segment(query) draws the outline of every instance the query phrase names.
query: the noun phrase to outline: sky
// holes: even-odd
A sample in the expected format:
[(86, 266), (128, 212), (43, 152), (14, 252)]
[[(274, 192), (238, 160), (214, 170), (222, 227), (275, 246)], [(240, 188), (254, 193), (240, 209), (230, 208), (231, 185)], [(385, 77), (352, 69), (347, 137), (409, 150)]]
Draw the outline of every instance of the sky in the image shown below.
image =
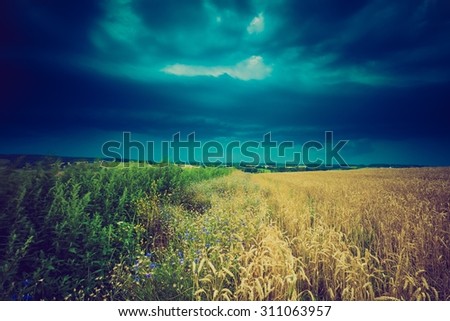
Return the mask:
[(219, 0), (165, 1), (151, 0), (109, 0), (101, 1), (18, 0), (0, 2), (0, 154), (18, 153), (102, 157), (101, 147), (106, 141), (122, 139), (123, 132), (131, 132), (132, 138), (143, 142), (169, 140), (178, 131), (183, 139), (193, 131), (199, 141), (260, 141), (268, 131), (276, 141), (292, 141), (298, 146), (310, 140), (324, 141), (324, 131), (332, 131), (336, 140), (349, 140), (340, 153), (349, 164), (389, 163), (394, 164), (450, 165), (449, 103), (450, 97), (450, 1), (446, 0), (303, 0)]

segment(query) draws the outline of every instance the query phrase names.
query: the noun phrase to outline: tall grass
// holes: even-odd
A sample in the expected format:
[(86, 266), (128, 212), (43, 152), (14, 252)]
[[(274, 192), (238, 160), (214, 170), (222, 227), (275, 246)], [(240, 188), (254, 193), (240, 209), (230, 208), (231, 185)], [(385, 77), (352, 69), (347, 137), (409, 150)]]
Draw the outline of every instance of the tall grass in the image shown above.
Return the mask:
[(62, 169), (55, 163), (52, 167), (30, 166), (22, 169), (0, 168), (0, 271), (1, 299), (98, 299), (107, 292), (113, 291), (110, 276), (117, 263), (126, 266), (133, 264), (142, 252), (152, 251), (162, 239), (171, 235), (166, 233), (171, 217), (164, 208), (170, 206), (187, 206), (191, 201), (189, 186), (196, 182), (227, 174), (227, 169), (182, 169), (176, 166), (150, 167), (141, 168), (137, 166), (109, 168), (104, 168), (97, 164), (81, 164)]

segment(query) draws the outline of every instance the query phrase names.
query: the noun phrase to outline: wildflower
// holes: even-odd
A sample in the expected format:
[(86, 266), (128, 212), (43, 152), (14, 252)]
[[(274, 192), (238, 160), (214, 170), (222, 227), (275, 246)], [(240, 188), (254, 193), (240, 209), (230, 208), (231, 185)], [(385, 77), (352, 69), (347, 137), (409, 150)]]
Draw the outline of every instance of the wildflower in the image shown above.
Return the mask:
[(147, 252), (145, 255), (146, 257), (151, 258), (152, 257), (152, 253), (151, 252)]
[(148, 273), (144, 275), (146, 276), (145, 277), (148, 279), (152, 277), (152, 274)]
[(153, 262), (152, 261), (149, 265), (149, 268), (152, 269), (156, 268), (157, 267), (157, 263)]
[(29, 286), (31, 283), (32, 282), (28, 279), (26, 279), (22, 281), (22, 286), (25, 287)]
[(22, 299), (25, 301), (31, 301), (32, 299), (32, 295), (30, 294), (27, 294), (23, 295)]

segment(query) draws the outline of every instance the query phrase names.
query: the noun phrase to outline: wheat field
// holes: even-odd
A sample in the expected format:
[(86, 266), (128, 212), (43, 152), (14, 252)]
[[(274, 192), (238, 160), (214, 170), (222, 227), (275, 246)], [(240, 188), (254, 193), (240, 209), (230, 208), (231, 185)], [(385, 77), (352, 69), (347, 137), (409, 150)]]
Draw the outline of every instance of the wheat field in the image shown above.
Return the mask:
[[(199, 203), (206, 200), (210, 202), (207, 211), (193, 218), (189, 223), (192, 229), (203, 229), (203, 239), (209, 232), (204, 228), (214, 226), (210, 233), (215, 235), (215, 242), (200, 240), (201, 253), (192, 263), (193, 294), (197, 300), (448, 300), (450, 296), (450, 216), (450, 168), (420, 168), (416, 169), (365, 169), (345, 171), (251, 174), (235, 172), (230, 176), (200, 184), (195, 187)], [(194, 243), (186, 241), (185, 248), (192, 247)]]
[(47, 300), (360, 300), (450, 300), (450, 168), (367, 169), (250, 174), (227, 168), (181, 168), (175, 165), (120, 168), (102, 168), (94, 164), (69, 167), (63, 171), (57, 168), (45, 170), (40, 168), (12, 171), (4, 170), (0, 186), (0, 217), (3, 240), (0, 244), (0, 283), (5, 290), (0, 299)]

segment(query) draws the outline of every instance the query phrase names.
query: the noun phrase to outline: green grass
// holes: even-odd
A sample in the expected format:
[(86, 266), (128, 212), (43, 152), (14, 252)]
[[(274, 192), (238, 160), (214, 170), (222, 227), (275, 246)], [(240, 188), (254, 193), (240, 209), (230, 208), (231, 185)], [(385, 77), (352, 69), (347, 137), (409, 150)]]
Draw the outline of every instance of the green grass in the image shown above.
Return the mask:
[[(136, 262), (145, 258), (150, 259), (149, 253), (159, 252), (158, 257), (153, 253), (151, 259), (170, 261), (176, 257), (169, 242), (173, 235), (174, 208), (187, 209), (193, 213), (208, 205), (192, 196), (191, 184), (228, 174), (231, 170), (220, 168), (196, 168), (182, 169), (176, 166), (146, 167), (131, 166), (127, 168), (104, 168), (97, 164), (79, 164), (62, 169), (58, 167), (30, 166), (20, 169), (4, 168), (0, 170), (0, 281), (1, 289), (0, 300), (103, 299), (132, 299), (134, 294), (127, 293), (127, 278), (131, 277), (134, 282), (149, 273), (132, 271)], [(154, 276), (159, 280), (171, 283), (168, 277), (177, 278), (182, 271), (169, 266)], [(151, 293), (153, 297), (167, 298), (174, 295), (173, 290), (159, 281), (155, 283), (165, 293)], [(114, 282), (125, 283), (120, 289)]]

